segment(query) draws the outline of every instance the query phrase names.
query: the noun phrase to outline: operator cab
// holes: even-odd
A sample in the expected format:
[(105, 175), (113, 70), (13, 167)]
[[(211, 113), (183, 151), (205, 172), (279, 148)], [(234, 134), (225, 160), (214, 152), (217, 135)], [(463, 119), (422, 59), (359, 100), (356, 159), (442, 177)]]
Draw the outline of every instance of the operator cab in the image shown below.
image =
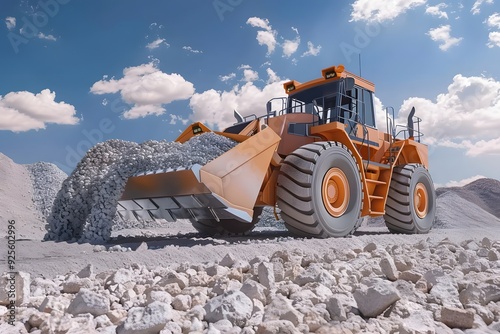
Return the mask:
[[(343, 65), (327, 68), (322, 71), (323, 77), (303, 84), (293, 80), (283, 84), (288, 97), (281, 99), (274, 99), (268, 102), (268, 116), (278, 116), (282, 114), (299, 113), (307, 113), (315, 115), (317, 120), (312, 125), (317, 125), (326, 124), (332, 122), (340, 122), (349, 126), (345, 129), (350, 133), (356, 131), (357, 124), (363, 124), (369, 127), (376, 128), (373, 101), (373, 94), (374, 88), (373, 84), (359, 77), (344, 70)], [(281, 102), (281, 107), (274, 111), (271, 111), (277, 102)]]
[(373, 97), (373, 93), (364, 88), (356, 85), (353, 78), (344, 78), (339, 80), (314, 87), (289, 95), (288, 100), (286, 113), (301, 112), (309, 112), (317, 115), (319, 119), (319, 124), (324, 124), (332, 122), (340, 122), (345, 124), (350, 121), (367, 125), (374, 128), (376, 127), (374, 114)]

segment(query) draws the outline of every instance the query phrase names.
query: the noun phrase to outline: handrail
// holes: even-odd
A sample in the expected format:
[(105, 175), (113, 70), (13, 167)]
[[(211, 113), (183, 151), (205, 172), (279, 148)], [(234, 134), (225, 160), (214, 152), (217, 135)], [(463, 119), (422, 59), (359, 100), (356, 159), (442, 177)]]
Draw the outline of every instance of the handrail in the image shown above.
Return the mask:
[[(422, 119), (416, 116), (413, 117), (413, 123), (417, 125), (417, 129), (413, 129), (414, 135), (415, 140), (420, 143), (421, 141), (421, 137), (425, 136), (424, 135), (420, 130), (420, 123)], [(396, 125), (395, 130), (396, 132), (398, 128), (402, 128), (395, 135), (395, 137), (399, 136), (402, 132), (403, 133), (403, 137), (405, 140), (409, 138), (409, 130), (408, 126), (404, 125)]]
[[(392, 150), (396, 135), (395, 133), (396, 129), (396, 127), (394, 127), (395, 117), (395, 112), (393, 107), (386, 107), (386, 129), (389, 139), (389, 155), (387, 159), (390, 164), (393, 164), (395, 161), (393, 154), (393, 150)], [(392, 118), (390, 117), (390, 113), (392, 113)]]
[[(259, 117), (255, 114), (249, 114), (251, 115), (244, 116), (244, 122), (246, 122), (250, 120), (258, 119)], [(254, 117), (251, 119), (249, 118)]]

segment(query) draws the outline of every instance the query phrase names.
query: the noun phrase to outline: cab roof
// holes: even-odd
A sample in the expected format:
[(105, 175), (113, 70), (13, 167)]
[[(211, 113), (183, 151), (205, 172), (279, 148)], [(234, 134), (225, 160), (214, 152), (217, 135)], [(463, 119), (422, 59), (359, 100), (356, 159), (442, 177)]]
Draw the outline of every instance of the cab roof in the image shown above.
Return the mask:
[(365, 79), (350, 72), (346, 71), (343, 65), (339, 65), (326, 68), (322, 70), (322, 77), (303, 83), (293, 80), (284, 83), (284, 89), (287, 94), (293, 94), (300, 91), (327, 83), (338, 80), (341, 78), (354, 78), (355, 84), (368, 90), (375, 93), (375, 85), (371, 82)]

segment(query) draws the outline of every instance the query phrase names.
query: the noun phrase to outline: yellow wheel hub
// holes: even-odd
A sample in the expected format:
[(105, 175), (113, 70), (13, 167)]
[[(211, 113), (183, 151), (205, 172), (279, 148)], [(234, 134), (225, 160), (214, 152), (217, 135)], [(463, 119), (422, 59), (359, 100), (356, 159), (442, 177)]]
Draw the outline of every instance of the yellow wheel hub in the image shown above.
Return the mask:
[(421, 183), (417, 183), (415, 187), (414, 194), (413, 198), (415, 211), (417, 215), (419, 218), (423, 218), (427, 215), (428, 209), (428, 195), (426, 187)]
[(334, 217), (339, 217), (343, 215), (347, 209), (349, 203), (350, 193), (349, 184), (346, 176), (343, 171), (338, 168), (331, 168), (326, 174), (323, 180), (322, 187), (322, 195), (323, 203), (328, 212)]

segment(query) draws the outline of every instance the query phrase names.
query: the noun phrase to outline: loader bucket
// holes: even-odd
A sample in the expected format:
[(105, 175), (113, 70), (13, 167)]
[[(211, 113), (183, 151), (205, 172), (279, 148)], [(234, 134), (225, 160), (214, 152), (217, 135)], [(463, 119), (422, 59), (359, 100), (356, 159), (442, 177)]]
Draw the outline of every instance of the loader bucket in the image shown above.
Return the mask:
[(281, 138), (270, 128), (265, 129), (250, 137), (222, 155), (203, 166), (195, 165), (188, 169), (181, 169), (136, 176), (129, 178), (122, 196), (118, 202), (117, 210), (122, 219), (136, 219), (140, 220), (163, 219), (174, 221), (178, 219), (214, 219), (218, 222), (222, 219), (233, 219), (243, 222), (252, 223), (253, 209), (272, 158)]

